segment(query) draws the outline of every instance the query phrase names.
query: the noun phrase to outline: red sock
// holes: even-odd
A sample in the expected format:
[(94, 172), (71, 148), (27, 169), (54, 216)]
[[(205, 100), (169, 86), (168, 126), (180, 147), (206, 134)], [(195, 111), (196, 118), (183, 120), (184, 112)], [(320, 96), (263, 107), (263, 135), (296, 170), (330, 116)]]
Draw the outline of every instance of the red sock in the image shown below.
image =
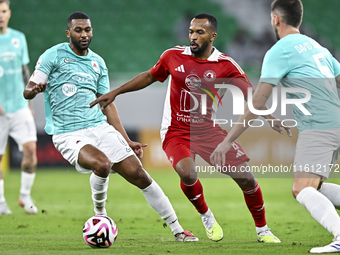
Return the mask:
[(243, 190), (245, 201), (249, 210), (250, 211), (255, 222), (255, 226), (258, 227), (262, 227), (266, 225), (265, 211), (264, 202), (261, 189), (258, 183), (252, 188)]
[(195, 184), (191, 185), (185, 185), (181, 180), (181, 188), (184, 193), (186, 196), (195, 207), (197, 211), (201, 214), (203, 214), (207, 212), (208, 211), (208, 207), (205, 202), (203, 192), (203, 188), (199, 180), (197, 180)]

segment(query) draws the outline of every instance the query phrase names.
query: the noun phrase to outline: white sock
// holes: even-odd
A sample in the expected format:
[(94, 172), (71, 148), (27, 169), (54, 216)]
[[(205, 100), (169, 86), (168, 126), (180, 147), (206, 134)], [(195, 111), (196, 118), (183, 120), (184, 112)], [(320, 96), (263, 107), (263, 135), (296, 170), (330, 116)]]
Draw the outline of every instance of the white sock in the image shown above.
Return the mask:
[(175, 235), (178, 233), (183, 232), (183, 228), (181, 226), (178, 221), (177, 216), (168, 198), (164, 193), (158, 184), (153, 180), (152, 179), (152, 183), (146, 188), (141, 190), (147, 201), (157, 212), (161, 217), (168, 224), (171, 229), (173, 234)]
[(2, 178), (0, 181), (0, 203), (1, 203), (5, 202), (4, 191), (4, 181)]
[(262, 227), (256, 227), (256, 231), (258, 235), (259, 233), (264, 231), (268, 229), (268, 226), (266, 225)]
[(211, 210), (210, 209), (209, 207), (208, 210), (206, 213), (202, 214), (199, 213), (199, 214), (201, 217), (203, 223), (208, 230), (211, 230), (213, 226), (214, 222), (215, 221), (214, 216)]
[(35, 178), (36, 174), (34, 173), (27, 173), (23, 171), (21, 173), (21, 183), (20, 194), (22, 197), (29, 196), (30, 196), (31, 191)]
[(95, 209), (95, 213), (98, 214), (101, 210), (105, 210), (105, 202), (107, 198), (107, 192), (109, 180), (109, 177), (105, 178), (100, 177), (92, 173), (90, 177), (90, 184), (92, 192), (92, 198)]
[(299, 203), (306, 207), (307, 210), (311, 213), (312, 217), (316, 220), (325, 228), (336, 237), (340, 235), (340, 218), (336, 211), (334, 206), (329, 199), (312, 187), (306, 187), (298, 194), (296, 198)]
[(335, 208), (340, 210), (340, 185), (335, 184), (331, 183), (323, 183), (321, 187), (318, 191), (320, 192), (325, 196), (332, 202), (335, 207)]

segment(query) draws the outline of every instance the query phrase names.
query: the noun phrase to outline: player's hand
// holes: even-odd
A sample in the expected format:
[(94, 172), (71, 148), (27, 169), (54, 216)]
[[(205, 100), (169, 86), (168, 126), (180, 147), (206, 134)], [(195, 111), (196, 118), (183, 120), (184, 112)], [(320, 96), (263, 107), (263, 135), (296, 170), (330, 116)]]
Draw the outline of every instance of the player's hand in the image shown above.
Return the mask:
[(133, 149), (134, 153), (140, 158), (144, 157), (143, 156), (143, 147), (145, 147), (148, 145), (146, 144), (142, 144), (138, 142), (135, 142), (131, 141), (127, 143), (129, 144), (129, 146)]
[(31, 89), (31, 91), (35, 94), (37, 94), (45, 91), (47, 86), (47, 82), (43, 82), (45, 83), (39, 83), (34, 85)]
[(283, 126), (281, 120), (277, 119), (270, 119), (269, 121), (268, 119), (271, 128), (276, 131), (280, 133), (281, 134), (283, 134), (283, 130), (281, 129), (284, 129), (289, 137), (292, 137), (292, 135), (290, 127), (287, 127)]
[(1, 104), (0, 105), (0, 116), (6, 115), (5, 114), (5, 112)]
[(90, 108), (92, 108), (92, 107), (100, 102), (104, 102), (105, 103), (101, 106), (101, 110), (103, 110), (110, 104), (114, 101), (117, 95), (115, 92), (115, 90), (114, 90), (102, 95), (92, 102), (90, 104)]
[(232, 146), (230, 142), (224, 141), (223, 142), (219, 144), (213, 152), (210, 157), (210, 161), (212, 165), (216, 167), (220, 166), (221, 167), (225, 165), (225, 157), (226, 153), (230, 150), (231, 146)]

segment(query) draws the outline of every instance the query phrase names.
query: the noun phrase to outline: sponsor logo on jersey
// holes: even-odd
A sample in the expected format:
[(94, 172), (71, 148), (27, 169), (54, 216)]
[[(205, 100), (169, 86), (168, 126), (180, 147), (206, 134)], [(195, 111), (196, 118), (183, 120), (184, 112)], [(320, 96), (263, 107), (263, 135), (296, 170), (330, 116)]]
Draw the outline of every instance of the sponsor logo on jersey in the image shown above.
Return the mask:
[(215, 72), (211, 70), (207, 70), (204, 74), (204, 78), (207, 82), (211, 82), (215, 80), (216, 78), (216, 74)]
[(91, 61), (92, 67), (96, 73), (97, 72), (99, 71), (99, 66), (97, 62), (98, 61), (93, 60)]
[(175, 67), (175, 71), (181, 72), (185, 73), (184, 67), (185, 66), (182, 65), (178, 66), (176, 69)]
[(18, 38), (13, 38), (12, 41), (13, 46), (16, 48), (18, 48), (20, 46), (20, 42)]
[(78, 83), (87, 84), (92, 84), (93, 82), (93, 77), (89, 74), (81, 72), (78, 72), (73, 74), (72, 79), (78, 82)]
[(198, 89), (201, 85), (201, 80), (199, 76), (195, 74), (192, 74), (188, 75), (185, 79), (185, 83), (188, 88), (194, 90), (194, 89)]
[(65, 83), (62, 87), (62, 91), (65, 96), (70, 97), (74, 95), (77, 91), (77, 86), (75, 84), (69, 83)]
[(76, 61), (76, 59), (70, 59), (70, 60), (66, 58), (65, 57), (64, 62), (67, 63)]
[(15, 56), (16, 58), (16, 53), (14, 52), (6, 52), (0, 55), (0, 62), (8, 62), (14, 60)]

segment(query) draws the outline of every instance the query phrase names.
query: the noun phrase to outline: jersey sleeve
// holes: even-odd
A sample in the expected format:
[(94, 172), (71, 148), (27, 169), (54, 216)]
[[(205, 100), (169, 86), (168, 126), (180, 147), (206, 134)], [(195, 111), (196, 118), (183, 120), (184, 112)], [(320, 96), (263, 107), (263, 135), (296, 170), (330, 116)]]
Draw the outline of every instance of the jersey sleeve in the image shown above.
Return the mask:
[(22, 65), (27, 65), (29, 62), (29, 57), (27, 43), (26, 38), (24, 34), (22, 34), (22, 46), (23, 44), (22, 51)]
[(57, 56), (56, 51), (53, 51), (52, 49), (48, 49), (50, 50), (45, 51), (39, 58), (37, 63), (35, 69), (38, 70), (42, 71), (49, 76), (53, 69), (54, 63)]
[(289, 62), (288, 57), (283, 50), (279, 47), (275, 47), (275, 44), (266, 54), (263, 61), (261, 73), (260, 82), (263, 82), (271, 84), (275, 86), (279, 83), (282, 78), (286, 76), (286, 75), (289, 71)]
[(105, 94), (109, 92), (110, 88), (109, 76), (108, 75), (108, 70), (106, 66), (104, 61), (101, 61), (101, 65), (100, 63), (101, 69), (101, 74), (97, 84), (97, 93), (101, 94)]
[(167, 65), (166, 66), (168, 56), (169, 56), (168, 52), (167, 51), (163, 53), (158, 61), (150, 70), (150, 74), (158, 80), (158, 81), (163, 82), (166, 80), (170, 73), (169, 72)]
[(334, 73), (335, 78), (336, 77), (340, 75), (340, 65), (338, 61), (333, 57), (332, 56), (332, 61)]
[(226, 64), (225, 69), (228, 70), (226, 77), (228, 77), (226, 82), (229, 84), (236, 86), (243, 92), (244, 97), (246, 97), (248, 93), (248, 88), (252, 88), (252, 92), (254, 92), (254, 90), (253, 86), (249, 80), (247, 76), (240, 66), (232, 59), (230, 57), (230, 60), (226, 62)]

